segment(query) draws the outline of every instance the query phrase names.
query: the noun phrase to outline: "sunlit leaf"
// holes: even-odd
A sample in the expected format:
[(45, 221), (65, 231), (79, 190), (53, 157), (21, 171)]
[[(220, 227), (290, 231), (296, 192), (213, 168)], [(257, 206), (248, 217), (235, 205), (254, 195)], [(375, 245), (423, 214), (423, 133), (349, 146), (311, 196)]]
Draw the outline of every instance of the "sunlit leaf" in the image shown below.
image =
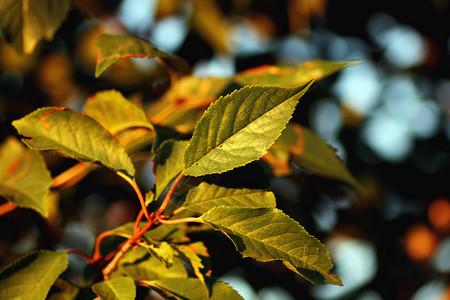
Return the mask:
[(32, 149), (41, 150), (51, 150), (61, 155), (79, 160), (88, 163), (98, 163), (117, 171), (120, 171), (133, 179), (135, 172), (134, 167), (128, 155), (123, 147), (115, 137), (90, 117), (84, 114), (66, 108), (58, 107), (47, 107), (39, 109), (20, 119), (13, 122), (12, 124), (23, 137), (22, 141)]
[(49, 172), (46, 167), (45, 162), (40, 153), (36, 151), (27, 148), (21, 143), (14, 138), (10, 137), (0, 146), (0, 195), (5, 197), (9, 201), (20, 207), (30, 208), (35, 210), (44, 216), (48, 216), (48, 208), (46, 202), (46, 197), (52, 184), (52, 179)]
[(224, 207), (213, 208), (200, 218), (228, 236), (233, 242), (238, 250), (245, 257), (250, 257), (263, 262), (281, 260), (288, 268), (314, 283), (321, 284), (332, 284), (343, 285), (337, 276), (329, 274), (332, 265), (327, 249), (317, 239), (307, 233), (305, 229), (278, 209), (268, 208)]
[(97, 283), (92, 286), (92, 290), (100, 297), (103, 299), (112, 300), (134, 300), (136, 295), (136, 288), (133, 279), (126, 277), (122, 276), (120, 277), (116, 277), (106, 281), (102, 281)]
[(188, 68), (187, 63), (182, 59), (174, 55), (169, 54), (156, 48), (148, 42), (136, 37), (130, 36), (105, 34), (99, 37), (97, 43), (97, 61), (95, 73), (95, 76), (98, 77), (109, 67), (116, 62), (122, 59), (133, 57), (140, 58), (160, 58), (166, 61), (173, 68), (185, 73)]
[(32, 53), (38, 42), (42, 39), (50, 40), (53, 39), (54, 34), (63, 21), (66, 17), (71, 5), (71, 1), (67, 0), (2, 0), (0, 3), (0, 31), (5, 37), (8, 42), (10, 42), (17, 52), (27, 54)]
[(213, 300), (219, 300), (223, 299), (232, 300), (244, 300), (244, 298), (235, 290), (231, 287), (227, 283), (219, 281), (217, 281), (212, 284), (210, 299)]
[(156, 176), (155, 189), (155, 199), (157, 199), (174, 178), (183, 170), (183, 157), (188, 141), (182, 141), (168, 140), (163, 143), (158, 150), (155, 155), (153, 159), (154, 163), (154, 171)]
[(185, 152), (184, 161), (186, 170), (184, 174), (192, 176), (200, 176), (208, 174), (221, 173), (249, 163), (260, 158), (280, 134), (291, 117), (300, 97), (306, 92), (310, 85), (300, 87), (288, 88), (261, 86), (253, 86), (245, 87), (226, 96), (220, 98), (209, 107), (197, 125)]
[(148, 251), (152, 256), (156, 258), (162, 262), (168, 267), (172, 265), (174, 258), (175, 252), (173, 248), (166, 242), (157, 243), (160, 245), (157, 245), (154, 243), (141, 245), (148, 250)]
[(189, 191), (186, 197), (186, 201), (182, 204), (184, 208), (200, 213), (204, 213), (213, 208), (219, 206), (233, 206), (256, 207), (275, 207), (276, 205), (275, 197), (273, 192), (255, 189), (239, 189), (227, 188), (202, 182), (201, 184)]
[(354, 65), (359, 63), (355, 61), (343, 62), (332, 62), (320, 60), (313, 60), (294, 67), (278, 66), (266, 65), (247, 70), (237, 74), (234, 78), (235, 81), (242, 85), (251, 85), (255, 84), (279, 86), (298, 86), (313, 80), (317, 81), (336, 72), (345, 67)]
[(59, 276), (68, 266), (68, 259), (65, 252), (41, 251), (28, 254), (7, 267), (0, 272), (0, 299), (23, 299), (38, 300), (45, 299), (51, 287)]
[(171, 297), (175, 299), (179, 299), (200, 300), (208, 299), (208, 291), (205, 285), (199, 279), (195, 278), (165, 278), (160, 280), (146, 281), (142, 282), (147, 286), (151, 287), (155, 289), (162, 294), (167, 297)]
[(84, 109), (85, 113), (93, 118), (109, 131), (113, 134), (115, 134), (125, 129), (136, 127), (141, 127), (153, 130), (153, 126), (147, 118), (145, 113), (143, 110), (127, 99), (118, 91), (111, 90), (109, 91), (102, 91), (88, 98)]

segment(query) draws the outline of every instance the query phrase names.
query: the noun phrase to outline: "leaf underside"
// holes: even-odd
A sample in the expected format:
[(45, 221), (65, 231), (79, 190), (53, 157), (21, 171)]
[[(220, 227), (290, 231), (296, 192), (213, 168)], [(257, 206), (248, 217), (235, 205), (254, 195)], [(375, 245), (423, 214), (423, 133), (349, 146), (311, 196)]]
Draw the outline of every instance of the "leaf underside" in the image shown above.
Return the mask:
[(136, 37), (130, 36), (120, 35), (102, 34), (97, 41), (97, 60), (95, 73), (95, 77), (99, 77), (103, 72), (116, 62), (122, 59), (133, 57), (138, 58), (155, 58), (157, 57), (162, 59), (175, 70), (179, 70), (183, 73), (187, 72), (188, 67), (187, 63), (182, 59), (174, 55), (169, 54), (155, 47), (148, 42)]
[(0, 195), (4, 196), (9, 201), (20, 207), (33, 209), (44, 216), (48, 216), (48, 208), (45, 200), (52, 184), (52, 179), (50, 173), (47, 169), (43, 158), (39, 152), (25, 147), (24, 145), (14, 138), (10, 137), (4, 142), (0, 148), (0, 181)]
[(300, 87), (288, 88), (261, 86), (248, 86), (219, 99), (210, 106), (197, 124), (192, 137), (184, 154), (185, 175), (196, 176), (225, 172), (249, 163), (262, 157), (275, 140), (280, 134), (291, 117), (300, 97), (306, 92), (310, 85)]
[(126, 129), (136, 127), (146, 128), (150, 130), (154, 130), (144, 111), (133, 103), (125, 98), (120, 92), (112, 90), (100, 92), (88, 98), (84, 109), (85, 113), (92, 117), (111, 133), (115, 134)]

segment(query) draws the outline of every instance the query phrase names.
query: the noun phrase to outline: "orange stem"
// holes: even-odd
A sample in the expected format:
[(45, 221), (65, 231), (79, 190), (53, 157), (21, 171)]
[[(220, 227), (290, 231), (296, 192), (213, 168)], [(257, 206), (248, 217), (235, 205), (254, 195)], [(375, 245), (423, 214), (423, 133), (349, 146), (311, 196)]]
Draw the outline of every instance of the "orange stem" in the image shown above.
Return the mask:
[(85, 260), (88, 264), (92, 264), (93, 260), (94, 259), (89, 258), (86, 254), (76, 249), (68, 249), (64, 251), (68, 254), (76, 254), (78, 255)]
[(0, 216), (1, 216), (8, 213), (18, 207), (14, 204), (10, 202), (7, 202), (0, 205)]
[(138, 197), (144, 214), (148, 221), (149, 219), (150, 221), (150, 216), (146, 207), (144, 198), (139, 188), (134, 180), (132, 180), (127, 176), (123, 173), (119, 171), (116, 172), (116, 173), (123, 178), (132, 186), (136, 193)]
[(175, 189), (183, 177), (184, 175), (184, 169), (177, 177), (169, 190), (162, 204), (158, 210), (157, 215), (158, 218), (164, 211), (166, 209), (171, 198)]
[(53, 188), (67, 188), (74, 185), (87, 175), (92, 167), (94, 166), (80, 162), (60, 174), (53, 179), (52, 189)]

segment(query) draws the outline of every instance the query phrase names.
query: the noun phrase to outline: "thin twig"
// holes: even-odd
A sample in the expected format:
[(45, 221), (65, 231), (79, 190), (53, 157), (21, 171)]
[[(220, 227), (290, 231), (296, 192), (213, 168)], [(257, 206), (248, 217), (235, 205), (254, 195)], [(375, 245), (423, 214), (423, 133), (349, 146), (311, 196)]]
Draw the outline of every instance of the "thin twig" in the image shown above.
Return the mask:
[(175, 189), (183, 177), (184, 175), (184, 169), (177, 177), (169, 190), (162, 204), (158, 210), (157, 215), (158, 219), (159, 217), (159, 216), (163, 214), (164, 210), (166, 209), (171, 198)]
[(0, 205), (0, 216), (1, 216), (8, 213), (18, 207), (14, 204), (10, 202), (7, 202)]
[(67, 188), (72, 186), (78, 182), (85, 177), (94, 166), (80, 162), (68, 169), (63, 172), (54, 178), (53, 179), (52, 189), (59, 188)]
[(92, 264), (93, 263), (93, 259), (92, 259), (86, 255), (86, 254), (79, 250), (75, 249), (68, 249), (64, 251), (68, 254), (75, 254), (79, 256), (85, 260), (88, 264)]
[(136, 193), (138, 197), (144, 214), (148, 221), (149, 220), (151, 219), (145, 204), (145, 201), (143, 196), (140, 190), (135, 181), (130, 178), (123, 173), (119, 171), (116, 172), (116, 173), (123, 178), (132, 186)]

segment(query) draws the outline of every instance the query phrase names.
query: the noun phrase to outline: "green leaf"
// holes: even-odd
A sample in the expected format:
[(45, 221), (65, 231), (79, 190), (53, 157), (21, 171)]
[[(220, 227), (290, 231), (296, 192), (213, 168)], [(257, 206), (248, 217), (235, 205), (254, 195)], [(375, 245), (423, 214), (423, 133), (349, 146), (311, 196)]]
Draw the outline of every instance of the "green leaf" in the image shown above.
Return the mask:
[(45, 199), (49, 191), (52, 184), (52, 179), (50, 173), (47, 169), (44, 160), (39, 152), (27, 148), (15, 138), (10, 137), (0, 147), (0, 180), (0, 195), (5, 197), (9, 201), (20, 207), (31, 208), (46, 217), (49, 213)]
[(183, 205), (186, 209), (200, 213), (204, 213), (213, 208), (219, 206), (231, 206), (254, 207), (276, 207), (276, 201), (273, 192), (255, 189), (241, 189), (227, 188), (202, 182), (202, 183), (188, 192), (186, 199)]
[(168, 140), (163, 143), (155, 154), (153, 159), (154, 163), (154, 170), (156, 178), (155, 185), (155, 199), (159, 199), (158, 198), (164, 190), (172, 181), (183, 169), (183, 158), (184, 152), (188, 144), (188, 141), (182, 141)]
[(126, 275), (136, 280), (158, 280), (164, 278), (188, 278), (187, 272), (180, 260), (174, 258), (173, 265), (167, 266), (161, 261), (155, 257), (148, 254), (147, 250), (143, 247), (139, 247), (136, 251), (128, 251), (123, 257), (116, 272), (112, 273), (113, 277), (124, 275)]
[(126, 129), (134, 127), (140, 127), (154, 130), (153, 126), (148, 119), (144, 111), (133, 103), (125, 98), (120, 92), (112, 90), (108, 91), (102, 91), (88, 98), (84, 109), (85, 113), (93, 118), (109, 131), (113, 134), (115, 134)]
[(10, 42), (17, 52), (23, 54), (31, 54), (38, 42), (42, 39), (51, 40), (54, 34), (66, 17), (71, 5), (71, 1), (67, 0), (2, 0), (0, 3), (0, 32), (5, 35), (7, 41)]
[(184, 161), (186, 170), (184, 175), (195, 176), (225, 172), (237, 167), (242, 166), (260, 158), (280, 134), (291, 117), (300, 97), (306, 92), (310, 85), (293, 88), (288, 88), (261, 86), (253, 86), (245, 87), (226, 96), (220, 98), (209, 107), (196, 126), (195, 130), (185, 152)]
[(199, 279), (195, 278), (165, 278), (161, 280), (147, 281), (141, 282), (144, 284), (155, 289), (160, 292), (167, 297), (171, 297), (176, 299), (191, 300), (201, 300), (208, 299), (208, 291), (206, 287)]
[(210, 298), (212, 300), (220, 300), (224, 299), (231, 300), (244, 300), (244, 298), (236, 291), (226, 283), (219, 281), (215, 281), (212, 286), (212, 290)]
[(334, 149), (309, 129), (293, 123), (292, 125), (288, 126), (274, 146), (283, 148), (288, 151), (293, 155), (293, 161), (300, 167), (305, 170), (314, 174), (339, 180), (355, 187), (360, 188), (360, 184), (350, 173), (343, 162), (336, 154), (336, 150)]
[(281, 260), (288, 268), (314, 283), (323, 284), (332, 284), (343, 285), (336, 275), (329, 274), (332, 264), (327, 249), (315, 238), (307, 233), (305, 229), (278, 209), (272, 208), (221, 207), (216, 207), (204, 214), (201, 218), (226, 235), (232, 240), (238, 250), (245, 257), (250, 257), (263, 262)]
[(162, 242), (157, 244), (159, 244), (160, 245), (156, 245), (152, 243), (151, 244), (147, 244), (141, 245), (142, 247), (146, 248), (151, 255), (156, 258), (162, 262), (168, 267), (169, 267), (173, 264), (175, 252), (173, 248), (166, 242)]
[(96, 295), (106, 300), (131, 300), (135, 299), (136, 295), (136, 288), (134, 282), (131, 278), (122, 276), (120, 277), (116, 277), (109, 280), (100, 282), (93, 285), (92, 288)]
[(45, 299), (51, 287), (58, 277), (68, 266), (68, 259), (65, 252), (41, 251), (28, 254), (1, 271), (0, 274), (0, 299), (19, 299), (40, 300)]
[(86, 163), (98, 163), (114, 170), (119, 171), (132, 178), (135, 176), (135, 170), (130, 158), (123, 147), (115, 137), (90, 117), (85, 114), (61, 107), (48, 107), (39, 109), (20, 119), (11, 123), (23, 137), (22, 141), (32, 149), (41, 150), (52, 150), (61, 155), (79, 160)]
[(320, 60), (316, 60), (307, 62), (295, 67), (277, 66), (266, 65), (247, 70), (240, 73), (235, 76), (234, 80), (241, 85), (252, 85), (257, 84), (262, 85), (285, 86), (298, 86), (314, 80), (316, 81), (334, 73), (345, 67), (354, 65), (360, 63), (356, 61), (342, 62), (332, 62)]
[(155, 47), (148, 42), (136, 37), (120, 35), (102, 34), (97, 41), (97, 61), (95, 73), (95, 77), (99, 77), (106, 69), (119, 60), (132, 57), (141, 58), (155, 58), (157, 57), (162, 59), (171, 67), (182, 72), (186, 72), (188, 68), (187, 63), (182, 59), (174, 55), (169, 54)]

